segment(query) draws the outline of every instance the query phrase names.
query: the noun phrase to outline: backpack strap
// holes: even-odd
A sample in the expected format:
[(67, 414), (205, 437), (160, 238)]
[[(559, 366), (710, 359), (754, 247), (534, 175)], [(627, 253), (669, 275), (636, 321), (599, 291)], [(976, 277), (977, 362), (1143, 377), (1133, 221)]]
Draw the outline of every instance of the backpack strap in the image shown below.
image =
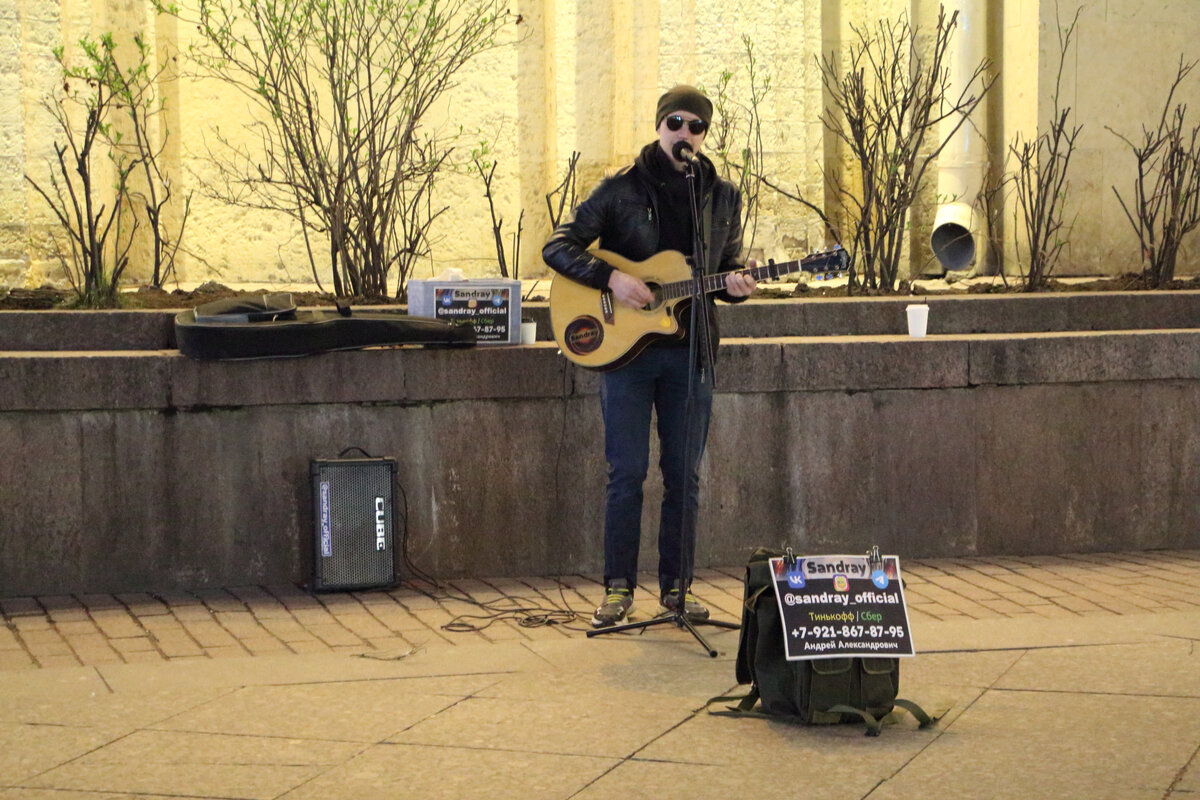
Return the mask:
[(874, 737), (880, 735), (882, 725), (882, 721), (876, 718), (867, 711), (851, 706), (843, 704), (837, 704), (826, 710), (825, 713), (835, 714), (853, 714), (862, 718), (867, 728), (865, 735)]
[(749, 692), (744, 696), (730, 695), (714, 697), (707, 701), (706, 708), (714, 703), (723, 702), (738, 701), (737, 706), (728, 706), (724, 709), (708, 709), (709, 715), (762, 719), (772, 721), (782, 721), (799, 725), (804, 724), (804, 720), (798, 716), (778, 714), (770, 714), (752, 710), (760, 698), (759, 692), (756, 686), (752, 686)]
[(748, 609), (753, 610), (762, 594), (772, 587), (768, 584), (759, 587), (745, 599), (744, 606)]
[[(863, 719), (867, 727), (865, 735), (870, 736), (879, 736), (885, 717), (877, 719), (866, 710), (843, 704), (839, 704), (827, 709), (827, 713), (841, 713), (857, 715)], [(915, 702), (901, 698), (894, 698), (892, 701), (893, 705), (906, 709), (917, 719), (920, 729), (928, 728), (936, 722), (937, 718), (929, 715)]]
[[(707, 708), (715, 703), (724, 703), (737, 701), (737, 707), (728, 707), (729, 712), (750, 712), (758, 701), (760, 697), (757, 686), (751, 686), (749, 691), (745, 696), (733, 695), (728, 695), (718, 696), (711, 698), (706, 702), (705, 707)], [(715, 712), (710, 710), (710, 714), (727, 715), (732, 715), (722, 712)]]
[(932, 716), (926, 712), (916, 702), (901, 698), (894, 698), (892, 702), (894, 705), (905, 709), (917, 719), (919, 723), (919, 728), (923, 729), (932, 726), (938, 721), (939, 717)]
[[(706, 702), (705, 707), (710, 715), (718, 716), (741, 717), (784, 721), (796, 724), (807, 724), (803, 718), (793, 715), (769, 714), (753, 710), (760, 698), (758, 686), (752, 686), (746, 695), (722, 695), (711, 698)], [(838, 703), (823, 713), (836, 714), (852, 714), (862, 718), (867, 728), (865, 736), (880, 736), (884, 718), (877, 719), (866, 710)], [(901, 698), (894, 698), (893, 704), (910, 712), (918, 721), (920, 729), (928, 728), (935, 724), (939, 718), (929, 715), (915, 702)], [(715, 710), (709, 707), (716, 703), (727, 703), (736, 701), (737, 705)]]

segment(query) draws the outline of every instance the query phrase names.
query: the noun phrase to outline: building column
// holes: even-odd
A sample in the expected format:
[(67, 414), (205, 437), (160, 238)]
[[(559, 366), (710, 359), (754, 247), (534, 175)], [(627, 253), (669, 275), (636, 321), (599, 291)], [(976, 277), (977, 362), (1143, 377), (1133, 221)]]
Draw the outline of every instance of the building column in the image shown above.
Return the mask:
[(576, 148), (580, 153), (578, 176), (581, 189), (594, 186), (608, 171), (626, 161), (631, 148), (633, 120), (630, 99), (633, 91), (632, 12), (632, 0), (579, 0), (577, 4), (575, 98)]
[(541, 249), (551, 225), (545, 196), (561, 178), (557, 176), (557, 119), (556, 64), (557, 42), (554, 34), (556, 21), (556, 0), (520, 0), (518, 7), (523, 35), (518, 44), (517, 136), (520, 207), (526, 210), (522, 228), (530, 234), (523, 242), (519, 266), (521, 275), (527, 277), (545, 274), (547, 270), (541, 258)]

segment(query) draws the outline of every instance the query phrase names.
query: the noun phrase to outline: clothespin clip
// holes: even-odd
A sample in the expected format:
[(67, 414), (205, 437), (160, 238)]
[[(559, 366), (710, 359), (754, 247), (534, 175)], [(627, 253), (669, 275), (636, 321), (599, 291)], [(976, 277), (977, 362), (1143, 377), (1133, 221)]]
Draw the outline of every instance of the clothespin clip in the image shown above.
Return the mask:
[(878, 546), (874, 545), (867, 553), (870, 569), (872, 573), (883, 568), (883, 560)]

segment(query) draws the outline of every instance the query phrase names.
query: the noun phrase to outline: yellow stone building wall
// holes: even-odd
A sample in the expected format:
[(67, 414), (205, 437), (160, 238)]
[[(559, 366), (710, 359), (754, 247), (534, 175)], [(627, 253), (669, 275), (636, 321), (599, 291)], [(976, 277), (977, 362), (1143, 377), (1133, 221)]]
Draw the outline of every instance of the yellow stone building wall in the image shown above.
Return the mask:
[[(654, 134), (654, 105), (659, 94), (677, 81), (715, 90), (723, 70), (732, 71), (733, 97), (745, 101), (749, 89), (743, 36), (751, 37), (760, 70), (771, 77), (772, 88), (761, 105), (766, 172), (780, 184), (817, 200), (825, 195), (821, 169), (842, 156), (820, 121), (824, 95), (815, 61), (821, 52), (844, 52), (854, 26), (907, 12), (918, 25), (930, 26), (938, 13), (936, 0), (766, 0), (748, 5), (719, 0), (514, 0), (507, 44), (474, 62), (429, 122), (466, 129), (459, 156), (486, 139), (497, 166), (494, 195), (509, 243), (524, 208), (520, 266), (524, 278), (544, 273), (539, 251), (549, 229), (544, 194), (561, 180), (571, 152), (579, 151), (579, 190), (584, 195), (605, 172), (625, 165)], [(1074, 222), (1060, 274), (1120, 273), (1136, 268), (1137, 245), (1110, 187), (1127, 192), (1135, 170), (1127, 147), (1106, 126), (1131, 136), (1156, 119), (1180, 56), (1199, 58), (1200, 3), (1195, 0), (1087, 0), (1081, 15), (1062, 95), (1084, 127), (1073, 164), (1066, 215)], [(59, 278), (57, 265), (40, 248), (54, 222), (23, 174), (45, 178), (55, 132), (41, 102), (59, 82), (50, 48), (74, 43), (84, 32), (151, 30), (159, 59), (187, 49), (194, 31), (170, 18), (156, 16), (142, 0), (0, 0), (0, 285), (34, 285)], [(1048, 118), (1057, 61), (1056, 16), (1069, 21), (1079, 0), (987, 0), (988, 51), (1001, 77), (988, 104), (988, 138), (996, 171), (1015, 132), (1031, 133)], [(279, 214), (230, 206), (196, 192), (178, 271), (181, 282), (292, 283), (312, 280), (302, 237), (293, 221)], [(195, 189), (214, 175), (205, 155), (217, 129), (237, 138), (251, 118), (247, 102), (212, 80), (189, 77), (185, 64), (180, 80), (163, 85), (170, 134), (166, 157), (181, 189)], [(481, 180), (464, 172), (447, 174), (439, 184), (438, 200), (452, 209), (438, 221), (433, 254), (413, 275), (425, 278), (453, 266), (472, 276), (497, 275), (490, 220)], [(810, 211), (766, 190), (753, 247), (757, 254), (787, 260), (824, 245), (822, 227)], [(928, 265), (929, 208), (914, 210), (909, 242), (914, 271)], [(1192, 75), (1179, 96), (1200, 123), (1200, 75)], [(1003, 228), (1005, 268), (1015, 271), (1011, 198)], [(324, 243), (316, 241), (319, 278), (329, 287)], [(1180, 269), (1194, 272), (1195, 235), (1188, 240)], [(148, 272), (143, 244), (130, 277), (143, 280)]]
[[(1113, 131), (1138, 143), (1144, 125), (1154, 129), (1162, 113), (1170, 83), (1175, 79), (1181, 55), (1191, 62), (1200, 58), (1200, 2), (1185, 0), (1109, 0), (1103, 4), (1078, 0), (1060, 0), (1059, 16), (1065, 25), (1080, 7), (1077, 56), (1068, 59), (1062, 90), (1062, 105), (1070, 105), (1082, 129), (1072, 163), (1072, 181), (1067, 214), (1076, 221), (1064, 258), (1063, 273), (1092, 274), (1100, 272), (1120, 273), (1139, 270), (1137, 239), (1113, 191), (1114, 184), (1128, 204), (1132, 198), (1137, 164), (1131, 150)], [(1039, 45), (1039, 123), (1048, 119), (1058, 50), (1054, 3), (1042, 3)], [(1200, 126), (1200, 71), (1194, 71), (1177, 92), (1172, 104), (1183, 102), (1188, 106), (1187, 127)], [(1187, 237), (1181, 250), (1178, 270), (1190, 273), (1200, 272), (1200, 230)]]

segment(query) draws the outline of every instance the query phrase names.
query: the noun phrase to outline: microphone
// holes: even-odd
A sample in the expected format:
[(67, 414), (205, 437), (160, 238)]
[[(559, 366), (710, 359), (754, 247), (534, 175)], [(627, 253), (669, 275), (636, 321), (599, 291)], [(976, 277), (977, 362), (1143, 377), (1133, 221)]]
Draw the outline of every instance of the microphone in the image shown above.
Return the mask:
[(681, 140), (675, 143), (672, 148), (672, 155), (678, 161), (693, 164), (697, 164), (697, 157), (690, 145), (687, 141)]

